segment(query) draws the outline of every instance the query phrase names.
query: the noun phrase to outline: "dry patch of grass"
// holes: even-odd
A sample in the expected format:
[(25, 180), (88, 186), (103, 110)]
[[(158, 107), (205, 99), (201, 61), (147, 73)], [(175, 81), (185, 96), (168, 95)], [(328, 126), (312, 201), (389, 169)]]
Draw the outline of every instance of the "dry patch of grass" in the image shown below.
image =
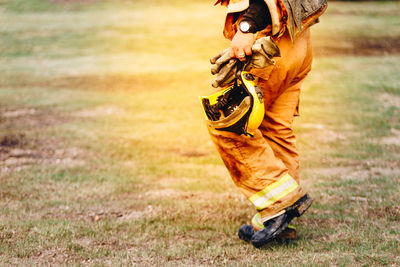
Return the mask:
[(26, 108), (2, 108), (0, 118), (0, 129), (2, 134), (0, 136), (0, 166), (2, 174), (20, 170), (23, 168), (28, 168), (34, 166), (40, 166), (44, 168), (57, 166), (61, 168), (74, 168), (85, 164), (84, 156), (87, 156), (83, 149), (75, 147), (67, 147), (65, 142), (62, 138), (55, 136), (34, 136), (32, 135), (37, 129), (55, 127), (73, 121), (72, 116), (61, 113), (54, 112), (47, 109)]
[(386, 108), (391, 107), (400, 108), (400, 96), (393, 94), (387, 93), (383, 93), (380, 95), (380, 99), (383, 103)]
[(90, 117), (95, 117), (93, 118), (113, 115), (122, 116), (125, 114), (123, 109), (117, 106), (110, 106), (105, 105), (107, 106), (99, 106), (93, 109), (86, 109), (73, 113), (74, 116), (87, 118)]
[[(363, 2), (350, 2), (330, 3), (325, 15), (321, 18), (321, 22), (324, 26), (315, 25), (313, 33), (314, 50), (316, 55), (321, 56), (346, 55), (351, 56), (383, 56), (391, 54), (399, 54), (400, 41), (399, 34), (397, 13), (399, 8), (398, 3), (394, 2), (381, 2), (377, 1), (366, 4)], [(346, 21), (346, 23), (336, 23), (339, 21)]]
[(23, 108), (22, 109), (2, 110), (0, 119), (1, 121), (1, 129), (11, 129), (17, 127), (23, 128), (24, 127), (40, 127), (53, 126), (65, 123), (69, 121), (70, 117), (66, 115), (62, 114), (56, 114), (47, 110), (38, 110), (30, 108), (29, 109)]
[(72, 168), (84, 165), (85, 161), (83, 155), (87, 156), (82, 149), (70, 147), (68, 148), (58, 148), (61, 141), (57, 138), (30, 139), (21, 134), (9, 134), (1, 137), (0, 142), (0, 163), (1, 173), (3, 174), (21, 170), (22, 168), (26, 168), (34, 166), (40, 166), (44, 168), (57, 166), (61, 168)]
[(161, 79), (149, 74), (138, 75), (136, 74), (129, 75), (117, 74), (93, 75), (75, 75), (71, 76), (59, 75), (61, 76), (56, 75), (48, 77), (43, 77), (39, 75), (34, 75), (27, 73), (22, 74), (17, 77), (13, 75), (9, 75), (0, 80), (0, 86), (15, 89), (28, 87), (29, 88), (35, 87), (36, 88), (50, 86), (55, 89), (89, 90), (98, 91), (108, 91), (112, 92), (125, 91), (132, 91), (145, 90), (148, 83), (153, 82), (160, 86), (165, 82), (165, 78)]
[[(383, 56), (391, 54), (400, 54), (400, 37), (396, 36), (390, 37), (372, 37), (368, 36), (362, 37), (355, 37), (348, 37), (344, 38), (338, 42), (338, 40), (333, 37), (330, 41), (328, 38), (324, 38), (324, 44), (316, 47), (314, 50), (315, 55), (320, 56), (350, 55), (353, 56)], [(337, 46), (331, 45), (337, 43)]]
[(389, 145), (400, 146), (400, 130), (397, 130), (392, 128), (391, 131), (391, 136), (384, 137), (378, 140), (380, 141), (377, 141), (381, 144), (385, 145)]

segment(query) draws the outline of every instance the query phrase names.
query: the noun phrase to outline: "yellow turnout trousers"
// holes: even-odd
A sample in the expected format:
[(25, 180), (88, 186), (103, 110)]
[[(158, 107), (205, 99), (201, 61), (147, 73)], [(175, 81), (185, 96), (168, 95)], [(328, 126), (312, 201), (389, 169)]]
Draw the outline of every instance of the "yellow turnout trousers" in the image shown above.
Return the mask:
[(277, 59), (276, 64), (263, 69), (255, 69), (251, 71), (258, 80), (258, 85), (262, 90), (264, 94), (265, 115), (261, 125), (253, 137), (241, 136), (234, 133), (209, 129), (211, 137), (234, 182), (239, 189), (255, 206), (260, 213), (263, 221), (277, 214), (294, 203), (305, 194), (300, 185), (298, 172), (299, 166), (299, 157), (296, 145), (296, 138), (293, 132), (292, 125), (294, 116), (298, 115), (299, 97), (302, 83), (311, 68), (312, 58), (312, 52), (309, 29), (305, 30), (297, 36), (293, 44), (288, 33), (275, 40), (281, 51), (281, 57)]

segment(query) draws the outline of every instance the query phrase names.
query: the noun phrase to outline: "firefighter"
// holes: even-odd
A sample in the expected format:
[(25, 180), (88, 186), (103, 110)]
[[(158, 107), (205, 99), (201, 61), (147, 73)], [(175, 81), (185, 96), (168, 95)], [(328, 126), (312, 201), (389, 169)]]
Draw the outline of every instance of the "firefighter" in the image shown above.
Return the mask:
[(225, 37), (231, 40), (231, 47), (211, 60), (214, 65), (212, 72), (216, 75), (213, 87), (225, 87), (235, 80), (231, 77), (237, 73), (237, 61), (246, 62), (254, 53), (255, 41), (266, 36), (280, 49), (268, 54), (275, 59), (261, 68), (251, 68), (246, 70), (252, 75), (251, 79), (262, 94), (263, 114), (259, 127), (250, 134), (246, 134), (246, 130), (238, 133), (237, 128), (218, 128), (209, 124), (208, 128), (213, 141), (236, 186), (254, 205), (257, 211), (252, 220), (252, 225), (244, 225), (239, 230), (239, 238), (248, 241), (258, 248), (288, 231), (292, 230), (289, 224), (293, 218), (301, 216), (313, 201), (300, 185), (299, 176), (299, 157), (292, 125), (294, 116), (298, 115), (299, 99), (302, 83), (311, 69), (312, 59), (312, 52), (309, 27), (318, 21), (318, 17), (327, 9), (327, 0), (219, 0), (216, 4), (227, 6), (227, 14), (223, 33)]

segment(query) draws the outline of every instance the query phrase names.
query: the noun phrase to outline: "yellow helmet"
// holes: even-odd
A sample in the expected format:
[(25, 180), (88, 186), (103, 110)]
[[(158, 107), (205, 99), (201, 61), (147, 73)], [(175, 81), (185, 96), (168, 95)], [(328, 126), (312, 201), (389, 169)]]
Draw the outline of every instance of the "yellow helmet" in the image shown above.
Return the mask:
[(206, 115), (208, 125), (216, 130), (232, 132), (240, 135), (253, 136), (255, 131), (260, 125), (264, 117), (264, 108), (262, 91), (254, 84), (254, 76), (248, 72), (242, 71), (233, 85), (208, 96), (200, 96), (200, 100)]

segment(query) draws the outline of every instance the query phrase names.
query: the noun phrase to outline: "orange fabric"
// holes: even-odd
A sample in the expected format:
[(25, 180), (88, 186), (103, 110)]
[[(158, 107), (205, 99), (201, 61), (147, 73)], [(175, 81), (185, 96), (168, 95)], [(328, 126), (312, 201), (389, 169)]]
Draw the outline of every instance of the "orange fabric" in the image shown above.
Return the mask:
[[(312, 54), (309, 29), (306, 29), (292, 42), (287, 32), (280, 38), (275, 40), (281, 51), (281, 57), (276, 59), (276, 64), (263, 69), (255, 69), (251, 72), (258, 78), (258, 85), (264, 93), (265, 117), (260, 127), (253, 138), (216, 130), (209, 128), (210, 135), (228, 170), (235, 184), (244, 195), (249, 198), (289, 173), (299, 184), (298, 170), (299, 166), (299, 158), (296, 146), (296, 139), (292, 129), (293, 118), (297, 113), (300, 92), (302, 83), (311, 68)], [(260, 211), (262, 218), (271, 216), (291, 205), (306, 193), (300, 186), (298, 188), (270, 206)]]
[(240, 20), (238, 19), (235, 20), (235, 14), (231, 13), (228, 13), (226, 17), (223, 32), (224, 37), (230, 40), (232, 40), (234, 36), (238, 29), (238, 25), (237, 25)]
[(281, 0), (277, 0), (277, 8), (279, 12), (280, 20), (280, 25), (282, 25), (280, 30), (277, 36), (280, 37), (285, 33), (287, 22), (288, 24), (288, 12), (285, 6)]

